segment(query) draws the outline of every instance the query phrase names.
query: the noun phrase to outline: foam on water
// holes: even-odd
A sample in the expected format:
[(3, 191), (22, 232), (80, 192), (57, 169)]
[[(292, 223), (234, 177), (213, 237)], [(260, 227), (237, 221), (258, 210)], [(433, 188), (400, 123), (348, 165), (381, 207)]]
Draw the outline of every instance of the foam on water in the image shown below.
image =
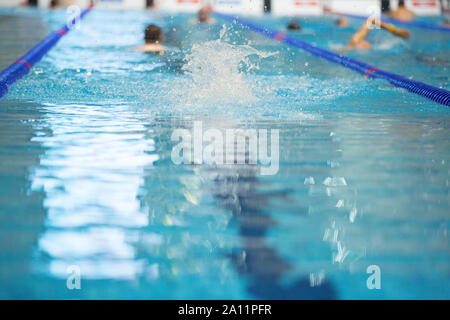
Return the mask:
[(375, 44), (375, 48), (379, 50), (386, 50), (393, 49), (397, 47), (407, 47), (406, 41), (402, 39), (398, 38), (389, 38), (389, 39), (381, 41), (380, 43)]
[(256, 84), (244, 76), (254, 69), (258, 69), (260, 63), (262, 59), (269, 57), (279, 52), (273, 52), (269, 53), (260, 51), (248, 45), (236, 45), (225, 42), (224, 36), (228, 30), (224, 24), (219, 39), (205, 42), (193, 45), (189, 54), (186, 55), (186, 63), (181, 69), (189, 76), (176, 82), (170, 95), (182, 102), (183, 109), (187, 105), (198, 107), (214, 104), (219, 105), (229, 104), (236, 105), (250, 104), (258, 101), (258, 97), (255, 91)]

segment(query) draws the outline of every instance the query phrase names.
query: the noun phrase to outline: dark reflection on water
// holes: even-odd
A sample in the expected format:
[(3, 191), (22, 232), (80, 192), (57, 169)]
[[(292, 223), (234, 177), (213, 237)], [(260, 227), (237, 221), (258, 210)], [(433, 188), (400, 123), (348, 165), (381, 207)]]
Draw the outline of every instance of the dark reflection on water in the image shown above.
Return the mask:
[(2, 44), (0, 47), (0, 70), (2, 70), (12, 63), (24, 54), (45, 37), (48, 31), (47, 31), (46, 27), (39, 17), (19, 16), (0, 14), (0, 34)]
[(43, 205), (45, 193), (41, 191), (32, 191), (32, 182), (30, 177), (33, 167), (38, 166), (40, 162), (40, 157), (45, 151), (39, 142), (33, 141), (39, 131), (44, 132), (45, 128), (38, 129), (42, 115), (37, 104), (20, 102), (13, 100), (2, 100), (0, 104), (0, 298), (22, 298), (29, 297), (30, 282), (32, 265), (32, 252), (37, 243), (39, 235), (42, 231), (46, 215), (46, 210)]
[(324, 282), (319, 286), (311, 286), (309, 277), (304, 277), (286, 286), (281, 284), (281, 278), (292, 269), (288, 262), (283, 260), (279, 253), (266, 242), (266, 234), (270, 228), (277, 224), (264, 208), (267, 208), (271, 199), (280, 198), (287, 200), (290, 190), (283, 189), (276, 192), (259, 193), (256, 189), (262, 183), (255, 174), (254, 169), (250, 166), (224, 171), (218, 171), (218, 176), (214, 179), (215, 187), (212, 191), (217, 199), (218, 205), (232, 211), (233, 216), (232, 221), (234, 226), (238, 228), (241, 242), (241, 246), (233, 249), (230, 258), (239, 273), (248, 279), (248, 290), (250, 294), (263, 299), (332, 299), (336, 298), (335, 290), (329, 282)]
[[(173, 220), (179, 219), (188, 225), (180, 229), (177, 233), (189, 232), (191, 236), (200, 235), (199, 243), (184, 243), (174, 231), (166, 230), (165, 239), (172, 242), (166, 250), (171, 251), (182, 248), (187, 251), (198, 252), (198, 248), (215, 238), (201, 229), (201, 224), (216, 223), (210, 229), (217, 230), (219, 237), (233, 233), (233, 240), (220, 248), (213, 244), (215, 258), (210, 256), (204, 262), (206, 268), (200, 276), (220, 279), (221, 275), (213, 274), (218, 271), (212, 265), (223, 257), (230, 261), (247, 292), (246, 296), (261, 299), (337, 299), (337, 293), (334, 287), (329, 281), (325, 280), (318, 284), (311, 285), (309, 273), (288, 282), (283, 281), (295, 268), (277, 249), (269, 243), (267, 236), (272, 228), (277, 228), (278, 221), (271, 214), (279, 208), (275, 203), (282, 206), (281, 211), (287, 208), (294, 214), (306, 217), (308, 208), (298, 204), (295, 194), (289, 187), (273, 186), (265, 179), (260, 177), (260, 168), (254, 165), (210, 166), (204, 164), (199, 166), (174, 166), (170, 159), (171, 146), (177, 144), (170, 141), (170, 136), (175, 127), (189, 129), (192, 124), (188, 121), (172, 121), (162, 120), (149, 130), (160, 158), (145, 174), (145, 181), (140, 198), (142, 206), (150, 208), (149, 219), (149, 226), (164, 224), (166, 214)], [(200, 181), (199, 185), (191, 184), (187, 189), (195, 200), (189, 209), (185, 209), (188, 202), (183, 192), (184, 187), (182, 181), (190, 178)], [(219, 218), (221, 210), (226, 212), (227, 221), (223, 230)], [(205, 120), (204, 127), (224, 126), (221, 122), (209, 123)], [(216, 217), (209, 220), (200, 220), (205, 211)], [(190, 268), (190, 261), (196, 257), (186, 257), (183, 264), (185, 269)], [(200, 190), (202, 202), (195, 196), (195, 190)], [(179, 261), (173, 260), (165, 266), (176, 265)], [(212, 196), (213, 202), (209, 203), (207, 195)], [(264, 126), (264, 124), (255, 124), (255, 126)], [(178, 281), (183, 281), (181, 275)], [(186, 269), (186, 273), (193, 272)], [(218, 287), (224, 286), (218, 283)]]
[[(45, 197), (45, 193), (41, 191), (32, 191), (32, 181), (30, 174), (35, 166), (39, 165), (41, 156), (45, 151), (41, 144), (33, 139), (40, 133), (47, 130), (39, 127), (42, 116), (39, 104), (12, 99), (1, 99), (0, 104), (0, 299), (11, 299), (30, 298), (32, 259), (32, 252), (36, 245), (47, 214), (43, 204)], [(47, 30), (40, 18), (27, 16), (1, 14), (0, 19), (0, 70), (5, 68), (30, 49), (38, 42), (45, 37)]]

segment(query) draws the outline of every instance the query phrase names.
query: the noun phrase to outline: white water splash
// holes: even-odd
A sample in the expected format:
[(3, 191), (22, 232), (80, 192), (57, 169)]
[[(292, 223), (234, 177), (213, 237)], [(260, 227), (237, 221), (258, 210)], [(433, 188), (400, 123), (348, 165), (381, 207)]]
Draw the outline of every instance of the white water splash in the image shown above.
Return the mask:
[(175, 86), (173, 94), (183, 99), (183, 104), (205, 105), (212, 104), (221, 105), (230, 103), (234, 104), (249, 104), (258, 101), (258, 97), (254, 93), (255, 84), (245, 77), (246, 73), (253, 69), (258, 69), (258, 63), (263, 59), (279, 53), (278, 52), (272, 53), (261, 52), (248, 45), (234, 45), (224, 42), (223, 38), (227, 30), (225, 24), (220, 33), (220, 38), (215, 40), (193, 45), (190, 53), (186, 57), (187, 62), (182, 68), (190, 78), (187, 84), (184, 80), (181, 87)]
[(396, 47), (406, 47), (406, 41), (402, 39), (398, 38), (390, 38), (386, 40), (383, 40), (382, 42), (375, 44), (374, 48), (381, 50), (387, 50), (392, 49)]

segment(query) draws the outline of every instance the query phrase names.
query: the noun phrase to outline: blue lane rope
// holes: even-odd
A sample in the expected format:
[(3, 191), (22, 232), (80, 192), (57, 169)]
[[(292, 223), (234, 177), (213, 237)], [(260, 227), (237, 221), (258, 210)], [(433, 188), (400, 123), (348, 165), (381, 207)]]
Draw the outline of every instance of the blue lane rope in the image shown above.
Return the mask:
[[(450, 34), (450, 28), (448, 27), (430, 24), (422, 22), (416, 21), (403, 21), (388, 17), (384, 17), (380, 20), (387, 22), (397, 25), (403, 25), (409, 27), (424, 29), (445, 32)], [(364, 20), (368, 20), (368, 16), (359, 15), (339, 12), (334, 11), (329, 9), (324, 9), (325, 13), (352, 18)]]
[(291, 36), (251, 23), (240, 18), (225, 14), (213, 12), (219, 17), (232, 22), (237, 22), (256, 32), (263, 34), (270, 38), (275, 39), (306, 51), (314, 55), (325, 59), (331, 62), (336, 63), (353, 70), (370, 78), (384, 79), (396, 87), (403, 88), (409, 91), (417, 94), (443, 105), (450, 106), (450, 91), (432, 86), (422, 82), (409, 79), (399, 75), (386, 71), (380, 69), (363, 62), (317, 47)]
[[(71, 29), (66, 25), (61, 28), (53, 32), (24, 55), (4, 70), (0, 72), (0, 99), (8, 92), (8, 88), (14, 83), (28, 73), (33, 66), (42, 59), (43, 56)], [(83, 18), (93, 7), (92, 5), (81, 12), (79, 16), (74, 18), (71, 22), (72, 26), (79, 20)]]

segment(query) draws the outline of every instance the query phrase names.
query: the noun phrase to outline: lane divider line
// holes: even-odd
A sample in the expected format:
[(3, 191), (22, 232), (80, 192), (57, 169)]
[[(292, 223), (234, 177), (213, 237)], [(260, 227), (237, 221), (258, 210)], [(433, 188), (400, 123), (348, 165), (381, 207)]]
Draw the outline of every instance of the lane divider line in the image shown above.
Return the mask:
[(371, 78), (384, 79), (394, 86), (422, 96), (428, 99), (443, 105), (450, 106), (450, 91), (440, 88), (435, 87), (419, 81), (409, 79), (397, 74), (380, 69), (358, 60), (317, 47), (299, 39), (253, 23), (232, 15), (215, 12), (212, 12), (217, 16), (232, 23), (238, 23), (254, 31), (262, 34), (270, 38), (275, 39), (308, 52), (313, 55), (343, 66)]
[(61, 29), (56, 32), (62, 36), (66, 35), (67, 33), (67, 31), (63, 29)]
[[(34, 65), (41, 60), (44, 55), (53, 48), (60, 39), (70, 31), (69, 25), (66, 25), (61, 28), (54, 32), (53, 32), (31, 49), (24, 55), (2, 71), (0, 73), (0, 99), (6, 95), (10, 86), (29, 72)], [(78, 17), (76, 17), (71, 21), (71, 25), (74, 25), (86, 15), (89, 11), (93, 9), (93, 5), (90, 5), (87, 9), (83, 10)]]
[(18, 60), (13, 63), (21, 63), (27, 66), (29, 70), (32, 68), (30, 64), (26, 61), (22, 60)]
[(280, 33), (276, 35), (275, 38), (277, 40), (281, 41), (288, 35), (281, 33)]

